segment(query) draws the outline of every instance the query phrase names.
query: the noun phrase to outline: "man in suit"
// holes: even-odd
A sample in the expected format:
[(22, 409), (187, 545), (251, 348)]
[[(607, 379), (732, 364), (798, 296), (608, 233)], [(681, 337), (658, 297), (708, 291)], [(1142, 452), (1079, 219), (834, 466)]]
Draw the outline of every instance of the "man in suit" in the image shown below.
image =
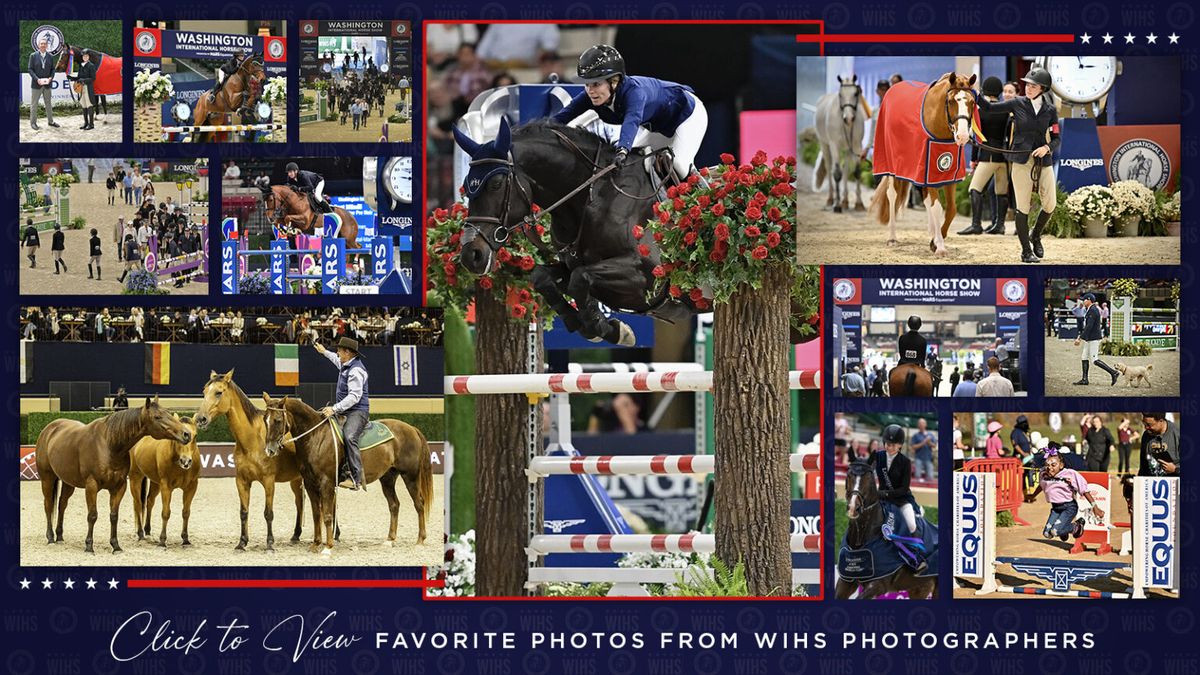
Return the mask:
[(1099, 308), (1095, 303), (1095, 297), (1092, 293), (1088, 293), (1083, 296), (1084, 313), (1080, 321), (1080, 328), (1078, 336), (1074, 342), (1075, 346), (1083, 345), (1081, 353), (1082, 367), (1082, 378), (1074, 385), (1088, 385), (1089, 364), (1093, 363), (1111, 375), (1111, 386), (1117, 383), (1120, 373), (1098, 358), (1101, 340), (1103, 336), (1101, 329), (1101, 314)]
[(58, 58), (48, 52), (48, 40), (43, 37), (38, 41), (38, 50), (29, 55), (27, 70), (31, 77), (31, 87), (32, 99), (30, 103), (30, 117), (31, 127), (36, 130), (40, 128), (37, 122), (39, 101), (45, 109), (49, 126), (54, 127), (60, 126), (54, 119), (52, 103), (52, 96), (53, 80)]

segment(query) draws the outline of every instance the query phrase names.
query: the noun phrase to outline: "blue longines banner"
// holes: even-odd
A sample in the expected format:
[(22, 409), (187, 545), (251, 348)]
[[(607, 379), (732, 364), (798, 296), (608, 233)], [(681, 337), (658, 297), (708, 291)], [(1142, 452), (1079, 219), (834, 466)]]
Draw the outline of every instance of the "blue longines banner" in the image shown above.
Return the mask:
[(1061, 131), (1060, 160), (1058, 166), (1057, 179), (1062, 188), (1069, 193), (1087, 185), (1109, 185), (1095, 119), (1068, 119), (1060, 120)]

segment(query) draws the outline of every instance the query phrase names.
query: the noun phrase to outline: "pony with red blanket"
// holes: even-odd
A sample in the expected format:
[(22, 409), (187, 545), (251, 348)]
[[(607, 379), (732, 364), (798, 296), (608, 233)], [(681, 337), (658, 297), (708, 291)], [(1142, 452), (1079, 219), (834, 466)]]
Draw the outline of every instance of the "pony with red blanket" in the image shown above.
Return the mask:
[[(883, 98), (878, 111), (873, 170), (878, 183), (868, 210), (882, 223), (889, 226), (888, 246), (897, 245), (895, 223), (900, 211), (907, 202), (910, 185), (920, 188), (927, 215), (931, 252), (940, 257), (946, 254), (944, 241), (956, 213), (954, 185), (964, 179), (969, 161), (965, 151), (974, 127), (978, 136), (978, 115), (973, 87), (977, 76), (968, 77), (951, 72), (944, 75), (932, 84), (904, 81), (890, 88)], [(943, 195), (944, 204), (938, 202), (939, 189)]]
[(123, 81), (123, 58), (68, 44), (60, 52), (56, 67), (57, 71), (65, 73), (71, 84), (70, 91), (74, 100), (78, 100), (82, 94), (83, 85), (76, 80), (82, 59), (83, 52), (89, 52), (92, 61), (96, 66), (96, 77), (92, 86), (93, 92), (98, 100), (102, 115), (107, 116), (107, 95), (121, 94)]

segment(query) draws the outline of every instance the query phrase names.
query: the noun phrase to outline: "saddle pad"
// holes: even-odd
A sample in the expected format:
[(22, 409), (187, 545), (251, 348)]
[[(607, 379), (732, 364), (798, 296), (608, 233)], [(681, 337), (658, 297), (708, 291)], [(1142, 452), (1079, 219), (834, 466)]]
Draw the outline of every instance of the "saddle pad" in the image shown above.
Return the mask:
[[(394, 435), (389, 427), (378, 421), (370, 421), (365, 428), (359, 438), (359, 448), (360, 452), (394, 439)], [(343, 419), (339, 417), (335, 425), (335, 429), (338, 439), (339, 444), (344, 444), (344, 437), (342, 429), (343, 423)]]
[(936, 139), (926, 128), (923, 117), (924, 101), (929, 89), (929, 84), (905, 81), (889, 88), (878, 109), (877, 127), (874, 148), (873, 171), (876, 178), (890, 175), (922, 187), (935, 187), (964, 180), (967, 168), (966, 148), (957, 146), (952, 139)]
[[(838, 573), (841, 578), (862, 582), (889, 577), (906, 564), (893, 542), (880, 538), (868, 542), (863, 548), (857, 549), (849, 547), (844, 534), (840, 547), (837, 561)], [(917, 530), (916, 537), (922, 540), (926, 549), (925, 559), (928, 567), (921, 577), (937, 576), (939, 567), (938, 556), (938, 535), (937, 526), (930, 524), (918, 515), (916, 520)], [(889, 521), (902, 530), (903, 519), (896, 507), (888, 503), (882, 503)], [(914, 536), (914, 532), (900, 531), (901, 536)]]

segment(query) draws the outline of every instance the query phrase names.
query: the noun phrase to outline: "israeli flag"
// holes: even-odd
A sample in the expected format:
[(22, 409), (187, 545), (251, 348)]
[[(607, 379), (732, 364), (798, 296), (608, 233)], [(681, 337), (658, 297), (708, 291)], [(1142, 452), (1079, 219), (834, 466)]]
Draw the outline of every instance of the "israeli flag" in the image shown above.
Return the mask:
[(417, 347), (410, 345), (399, 345), (394, 347), (394, 365), (395, 385), (400, 386), (414, 386), (418, 385), (417, 360)]

